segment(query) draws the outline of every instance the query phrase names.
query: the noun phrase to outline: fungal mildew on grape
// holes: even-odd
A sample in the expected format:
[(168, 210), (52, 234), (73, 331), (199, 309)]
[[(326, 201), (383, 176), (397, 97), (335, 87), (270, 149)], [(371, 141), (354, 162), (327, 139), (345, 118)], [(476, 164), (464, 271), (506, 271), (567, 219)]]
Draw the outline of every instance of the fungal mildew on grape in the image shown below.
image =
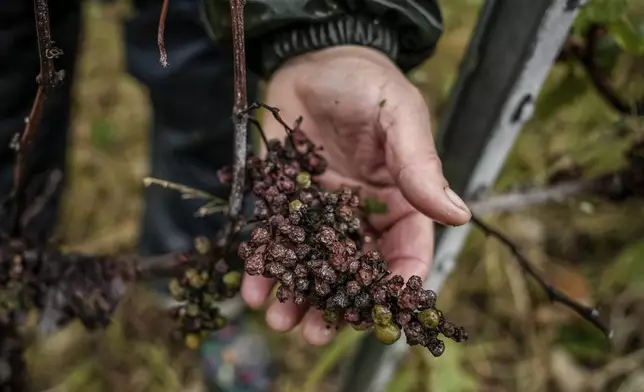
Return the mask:
[(275, 295), (280, 302), (292, 301), (299, 305), (309, 304), (322, 312), (324, 321), (332, 328), (346, 322), (358, 330), (372, 330), (383, 344), (393, 344), (405, 333), (409, 345), (423, 345), (435, 356), (442, 355), (444, 348), (440, 335), (458, 342), (467, 340), (466, 332), (449, 321), (436, 308), (436, 292), (424, 289), (421, 277), (413, 276), (406, 281), (399, 275), (391, 275), (386, 261), (377, 250), (363, 251), (359, 245), (365, 241), (361, 223), (366, 213), (361, 207), (361, 200), (356, 190), (347, 187), (334, 191), (327, 190), (314, 178), (325, 171), (327, 164), (316, 146), (301, 131), (295, 130), (281, 143), (275, 139), (269, 142), (267, 158), (261, 159), (251, 155), (247, 160), (249, 187), (257, 198), (254, 207), (254, 219), (258, 222), (253, 229), (248, 240), (238, 246), (238, 255), (245, 263), (247, 274), (276, 279), (280, 283)]

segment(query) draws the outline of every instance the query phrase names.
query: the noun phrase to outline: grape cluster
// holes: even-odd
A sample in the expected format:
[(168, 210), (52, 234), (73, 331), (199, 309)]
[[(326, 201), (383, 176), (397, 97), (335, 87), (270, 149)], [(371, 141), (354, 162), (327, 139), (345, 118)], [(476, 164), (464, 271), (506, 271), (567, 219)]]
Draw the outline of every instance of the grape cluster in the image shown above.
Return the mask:
[(77, 317), (89, 329), (107, 326), (115, 308), (125, 289), (125, 282), (134, 279), (134, 268), (118, 260), (72, 254), (64, 254), (52, 246), (43, 245), (31, 240), (3, 238), (0, 242), (0, 391), (25, 391), (26, 369), (22, 355), (24, 349), (18, 328), (30, 310), (35, 309), (43, 311), (40, 326), (51, 330)]
[(239, 271), (229, 270), (228, 264), (224, 260), (224, 247), (215, 246), (211, 241), (204, 237), (198, 237), (195, 241), (195, 251), (184, 255), (184, 263), (188, 266), (180, 277), (171, 280), (169, 287), (174, 300), (181, 301), (181, 305), (173, 309), (172, 314), (177, 323), (177, 333), (182, 336), (187, 347), (195, 350), (202, 340), (212, 331), (219, 330), (226, 325), (227, 321), (220, 313), (217, 303), (225, 299), (234, 297), (241, 286), (242, 275)]
[(398, 341), (404, 329), (408, 344), (425, 346), (436, 357), (443, 353), (444, 343), (438, 338), (439, 334), (459, 342), (468, 339), (465, 330), (446, 320), (442, 313), (435, 309), (436, 295), (432, 290), (424, 290), (420, 276), (413, 276), (406, 283), (401, 275), (391, 276), (387, 263), (377, 250), (363, 251), (360, 246), (363, 233), (361, 222), (364, 212), (357, 192), (347, 187), (331, 193), (312, 177), (324, 173), (326, 162), (315, 146), (300, 130), (288, 134), (284, 142), (273, 140), (268, 143), (267, 159), (250, 156), (247, 161), (249, 185), (257, 198), (254, 207), (254, 218), (259, 222), (253, 230), (249, 240), (238, 245), (238, 255), (245, 263), (246, 273), (276, 279), (280, 282), (276, 295), (281, 303), (290, 300), (299, 306), (307, 303), (323, 312), (324, 320), (331, 326), (344, 321), (361, 330), (374, 328), (376, 337), (386, 345)]
[(116, 306), (124, 291), (125, 281), (134, 280), (133, 268), (118, 260), (77, 254), (64, 254), (52, 246), (37, 246), (25, 240), (13, 239), (0, 244), (0, 322), (21, 318), (23, 314), (33, 307), (40, 309), (46, 308), (56, 312), (56, 323), (60, 325), (77, 317), (89, 330), (107, 325)]

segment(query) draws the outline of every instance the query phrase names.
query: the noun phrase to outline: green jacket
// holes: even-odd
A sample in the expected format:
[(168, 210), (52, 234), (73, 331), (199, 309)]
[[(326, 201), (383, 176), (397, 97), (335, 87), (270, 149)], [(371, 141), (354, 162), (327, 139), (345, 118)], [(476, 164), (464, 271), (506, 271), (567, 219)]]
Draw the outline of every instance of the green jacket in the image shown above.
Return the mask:
[[(246, 57), (249, 68), (267, 78), (282, 63), (295, 55), (335, 45), (348, 44), (368, 46), (383, 51), (406, 72), (418, 65), (431, 55), (442, 32), (442, 19), (436, 0), (246, 0), (245, 11), (245, 27), (247, 43)], [(222, 44), (230, 39), (231, 31), (229, 0), (202, 0), (204, 19), (213, 39)]]

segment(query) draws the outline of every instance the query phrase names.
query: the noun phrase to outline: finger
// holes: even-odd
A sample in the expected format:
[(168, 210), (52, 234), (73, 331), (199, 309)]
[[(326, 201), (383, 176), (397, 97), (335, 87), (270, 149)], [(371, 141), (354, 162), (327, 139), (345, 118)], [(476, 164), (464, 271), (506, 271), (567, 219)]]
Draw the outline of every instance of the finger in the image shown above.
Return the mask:
[(305, 340), (312, 345), (321, 346), (328, 344), (337, 334), (338, 330), (335, 326), (331, 326), (322, 319), (322, 312), (316, 309), (310, 309), (306, 314), (302, 322), (302, 335)]
[(383, 236), (380, 249), (383, 256), (389, 263), (389, 267), (393, 274), (398, 274), (407, 279), (413, 275), (418, 275), (424, 280), (428, 276), (432, 261), (434, 237), (432, 220), (418, 212), (415, 212), (406, 216), (392, 225), (390, 229)]
[(273, 279), (270, 279), (259, 276), (253, 276), (245, 274), (242, 284), (241, 293), (243, 299), (248, 305), (250, 307), (257, 310), (263, 306), (270, 294), (275, 282)]
[[(431, 132), (431, 126), (427, 110), (424, 105), (403, 105), (389, 109), (384, 108), (379, 119), (385, 141), (385, 159), (395, 181), (403, 194), (414, 207), (426, 215), (440, 222), (451, 225), (463, 225), (471, 218), (471, 213), (463, 201), (450, 188), (442, 172), (442, 165), (436, 151)], [(423, 102), (422, 97), (418, 101)]]
[(289, 299), (287, 302), (283, 303), (276, 299), (269, 307), (266, 314), (266, 321), (270, 328), (279, 332), (287, 332), (291, 330), (300, 323), (307, 309), (305, 306), (298, 306)]

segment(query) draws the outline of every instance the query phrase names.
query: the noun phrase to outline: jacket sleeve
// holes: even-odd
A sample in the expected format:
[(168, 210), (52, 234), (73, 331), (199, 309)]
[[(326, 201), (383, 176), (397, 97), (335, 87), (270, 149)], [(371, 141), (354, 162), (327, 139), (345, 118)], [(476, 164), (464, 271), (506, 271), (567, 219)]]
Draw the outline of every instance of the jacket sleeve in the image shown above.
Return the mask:
[[(266, 78), (285, 61), (297, 55), (337, 45), (359, 45), (371, 47), (385, 53), (406, 73), (431, 56), (443, 29), (441, 15), (436, 0), (246, 0), (245, 10), (246, 52), (248, 68)], [(212, 37), (216, 42), (224, 44), (230, 40), (231, 30), (229, 0), (202, 0), (204, 21)]]

